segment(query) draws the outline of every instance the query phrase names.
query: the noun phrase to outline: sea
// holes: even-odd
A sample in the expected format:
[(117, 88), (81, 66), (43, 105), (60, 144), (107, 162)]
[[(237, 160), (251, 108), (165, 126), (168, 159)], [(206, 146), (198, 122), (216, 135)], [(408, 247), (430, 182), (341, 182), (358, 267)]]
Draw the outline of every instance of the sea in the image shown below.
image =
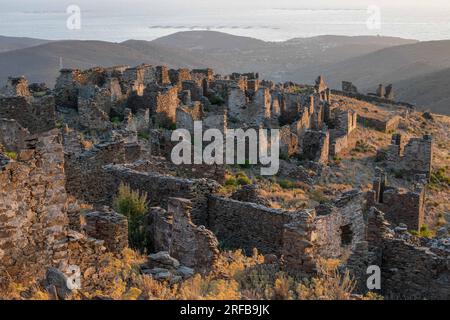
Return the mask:
[(349, 36), (370, 35), (391, 36), (424, 41), (450, 39), (450, 6), (428, 8), (423, 6), (419, 9), (406, 7), (388, 8), (374, 6), (330, 7), (285, 6), (277, 5), (277, 1), (273, 1), (264, 6), (226, 7), (209, 6), (195, 7), (167, 8), (130, 6), (116, 7), (110, 10), (86, 6), (56, 6), (49, 10), (44, 7), (0, 9), (0, 36), (28, 37), (55, 40), (66, 39), (100, 40), (118, 42), (130, 39), (151, 40), (180, 31), (203, 30), (210, 30), (251, 37), (268, 41), (283, 41), (294, 38), (324, 35), (344, 35)]

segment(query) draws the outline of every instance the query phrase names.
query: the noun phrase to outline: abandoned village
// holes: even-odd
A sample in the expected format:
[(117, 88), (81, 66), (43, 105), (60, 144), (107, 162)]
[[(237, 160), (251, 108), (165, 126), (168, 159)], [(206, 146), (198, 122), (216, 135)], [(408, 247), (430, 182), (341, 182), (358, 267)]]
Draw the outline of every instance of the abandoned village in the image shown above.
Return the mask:
[[(220, 75), (211, 70), (170, 69), (164, 66), (139, 65), (83, 70), (62, 69), (53, 90), (42, 84), (30, 84), (25, 77), (10, 78), (0, 94), (0, 292), (10, 292), (12, 299), (28, 299), (45, 296), (54, 299), (86, 298), (129, 299), (180, 298), (163, 290), (181, 290), (197, 278), (234, 291), (224, 298), (273, 298), (280, 289), (276, 284), (272, 296), (256, 295), (256, 288), (245, 288), (251, 276), (273, 272), (289, 285), (290, 281), (311, 287), (307, 280), (324, 276), (324, 263), (334, 264), (333, 275), (341, 285), (347, 277), (352, 283), (348, 299), (363, 299), (374, 295), (388, 299), (450, 299), (450, 228), (449, 187), (445, 169), (448, 162), (448, 118), (434, 114), (419, 112), (410, 104), (396, 101), (394, 87), (382, 84), (370, 94), (362, 94), (351, 82), (343, 81), (340, 90), (328, 88), (325, 77), (319, 76), (312, 85), (274, 82), (260, 79), (258, 73)], [(280, 129), (280, 167), (277, 176), (260, 176), (258, 164), (246, 163), (235, 165), (174, 165), (169, 157), (176, 142), (170, 141), (173, 130), (182, 128), (192, 132), (196, 121), (203, 121), (203, 130), (217, 129), (224, 133), (231, 128)], [(145, 198), (144, 214), (139, 219), (122, 211), (118, 203), (121, 192)], [(378, 266), (381, 271), (381, 288), (367, 288), (369, 266)], [(219, 271), (236, 262), (236, 254), (242, 262), (238, 279)], [(105, 282), (121, 283), (121, 290), (109, 291)], [(305, 298), (299, 292), (280, 298)], [(130, 255), (137, 256), (131, 266), (124, 262)], [(148, 293), (150, 281), (159, 293)], [(66, 280), (73, 278), (75, 283), (72, 288)]]

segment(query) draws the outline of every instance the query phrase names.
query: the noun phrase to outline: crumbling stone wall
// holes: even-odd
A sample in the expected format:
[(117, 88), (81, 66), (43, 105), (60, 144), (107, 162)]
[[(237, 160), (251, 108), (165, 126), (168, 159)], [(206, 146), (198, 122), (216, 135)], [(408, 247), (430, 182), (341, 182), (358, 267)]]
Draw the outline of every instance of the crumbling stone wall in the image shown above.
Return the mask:
[(193, 205), (192, 214), (192, 218), (193, 222), (199, 225), (206, 225), (207, 215), (207, 196), (217, 191), (219, 186), (215, 181), (204, 179), (186, 179), (160, 174), (153, 172), (141, 172), (124, 165), (108, 165), (103, 167), (105, 176), (104, 183), (105, 186), (91, 202), (111, 205), (115, 192), (118, 188), (121, 182), (130, 185), (132, 189), (147, 193), (150, 206), (159, 206), (164, 207), (168, 205), (168, 199), (173, 197), (191, 200)]
[(388, 298), (397, 299), (435, 299), (440, 300), (450, 298), (450, 259), (447, 252), (440, 254), (431, 252), (429, 248), (412, 245), (401, 239), (385, 240), (382, 251), (382, 262), (381, 266), (382, 282), (382, 291)]
[(342, 91), (346, 93), (354, 94), (358, 94), (358, 90), (356, 86), (351, 82), (346, 81), (342, 81)]
[(415, 109), (416, 107), (412, 104), (406, 102), (400, 101), (391, 100), (387, 98), (383, 97), (382, 98), (375, 95), (370, 95), (359, 93), (349, 92), (337, 90), (331, 90), (331, 94), (337, 95), (344, 96), (371, 103), (376, 104), (381, 104), (385, 103), (390, 105), (402, 107), (406, 107), (410, 109)]
[(424, 220), (425, 190), (423, 185), (418, 182), (415, 186), (415, 190), (411, 191), (400, 188), (388, 187), (386, 180), (386, 173), (377, 168), (377, 175), (374, 180), (373, 185), (373, 190), (371, 190), (367, 193), (368, 203), (368, 207), (375, 207), (386, 214), (386, 219), (392, 224), (396, 226), (402, 223), (407, 225), (410, 230), (420, 230)]
[(192, 135), (194, 132), (194, 121), (202, 121), (203, 115), (204, 117), (202, 105), (198, 102), (194, 102), (194, 104), (189, 106), (184, 106), (177, 108), (176, 113), (176, 127), (180, 129), (187, 129)]
[(309, 130), (304, 133), (302, 147), (302, 156), (304, 159), (316, 162), (323, 164), (328, 162), (329, 152), (329, 144), (330, 136), (328, 131), (315, 131)]
[(83, 217), (84, 222), (83, 229), (87, 236), (104, 241), (104, 246), (111, 252), (120, 254), (123, 250), (128, 247), (128, 222), (126, 217), (113, 211), (106, 211), (102, 212), (96, 211), (86, 213)]
[(26, 141), (30, 135), (29, 131), (23, 128), (18, 122), (14, 120), (4, 119), (0, 119), (0, 143), (7, 151), (18, 152), (21, 150), (26, 148)]
[(183, 81), (188, 81), (192, 79), (191, 74), (189, 69), (177, 69), (179, 70), (170, 69), (168, 72), (171, 84), (178, 87), (178, 90), (181, 91), (183, 90)]
[(168, 198), (168, 211), (158, 208), (152, 208), (148, 218), (147, 230), (150, 241), (159, 250), (167, 251), (182, 264), (192, 268), (199, 272), (206, 273), (212, 270), (217, 261), (219, 253), (219, 243), (214, 234), (203, 226), (198, 226), (193, 223), (190, 214), (192, 204), (188, 199), (172, 198)]
[(381, 119), (364, 116), (358, 114), (358, 123), (359, 123), (364, 127), (368, 127), (383, 132), (389, 132), (393, 131), (397, 129), (400, 121), (400, 117), (398, 116), (394, 116), (390, 118), (386, 119)]
[(14, 97), (8, 97), (4, 98), (0, 97), (0, 118), (12, 119), (17, 120), (21, 126), (27, 129), (32, 133), (42, 133), (55, 128), (56, 117), (54, 96), (32, 97), (26, 97), (16, 96)]
[(382, 149), (377, 151), (377, 160), (383, 163), (389, 168), (411, 175), (418, 174), (424, 174), (428, 177), (430, 177), (432, 169), (433, 153), (433, 138), (429, 135), (425, 135), (421, 138), (411, 138), (403, 149), (402, 142), (402, 136), (397, 134), (392, 136), (392, 142), (387, 149)]
[(26, 149), (19, 152), (17, 161), (9, 160), (1, 167), (0, 174), (0, 258), (2, 262), (1, 266), (17, 281), (27, 281), (45, 273), (45, 267), (57, 265), (67, 259), (67, 246), (66, 241), (68, 221), (66, 211), (66, 199), (63, 149), (60, 136), (58, 131), (51, 131), (41, 135), (37, 138), (26, 141)]
[(283, 242), (283, 226), (291, 220), (291, 214), (287, 212), (275, 209), (271, 209), (257, 204), (242, 202), (230, 199), (214, 196), (210, 196), (208, 203), (208, 213), (206, 226), (213, 231), (223, 246), (236, 249), (241, 248), (247, 253), (251, 253), (255, 247), (262, 253), (271, 253), (280, 255)]
[(290, 126), (286, 125), (280, 129), (280, 154), (284, 157), (290, 157), (297, 153), (298, 153), (298, 147), (299, 145), (298, 138), (297, 134), (293, 133)]
[(292, 220), (284, 226), (282, 251), (284, 260), (284, 268), (290, 272), (299, 275), (309, 275), (314, 274), (317, 270), (318, 259), (323, 258), (325, 259), (336, 258), (340, 259), (358, 248), (359, 244), (366, 239), (365, 208), (363, 200), (364, 196), (362, 193), (352, 191), (343, 195), (332, 204), (322, 205), (314, 209), (305, 210), (295, 213)]
[(79, 88), (78, 103), (79, 122), (82, 127), (87, 129), (102, 130), (104, 131), (112, 128), (112, 124), (109, 116), (111, 109), (110, 100), (111, 102), (110, 92), (104, 89), (89, 86)]
[(182, 90), (184, 91), (188, 91), (190, 92), (190, 96), (193, 101), (201, 101), (204, 94), (204, 92), (203, 87), (193, 80), (185, 80), (183, 81), (182, 82)]
[(176, 110), (179, 106), (178, 91), (177, 87), (161, 87), (157, 88), (153, 87), (147, 87), (144, 95), (149, 97), (150, 101), (150, 112), (153, 126), (157, 128), (161, 126), (162, 127), (169, 128), (172, 124), (176, 123)]
[(96, 145), (93, 149), (86, 151), (81, 154), (77, 154), (65, 153), (65, 170), (67, 179), (66, 184), (67, 192), (78, 199), (91, 203), (100, 203), (111, 204), (106, 200), (116, 189), (110, 189), (110, 176), (104, 172), (103, 167), (105, 165), (125, 162), (125, 148), (123, 142), (110, 142)]
[(365, 273), (360, 273), (360, 281), (364, 283), (367, 277), (365, 271), (369, 265), (378, 265), (381, 269), (381, 294), (388, 299), (447, 299), (450, 295), (450, 268), (448, 251), (438, 250), (422, 245), (406, 234), (398, 233), (390, 229), (390, 225), (385, 218), (384, 213), (372, 207), (368, 222), (366, 257), (372, 257), (362, 262), (367, 264), (362, 268)]
[(0, 89), (0, 95), (2, 95), (6, 97), (14, 97), (19, 96), (24, 97), (28, 97), (30, 96), (30, 92), (28, 82), (26, 78), (22, 76), (23, 77), (16, 77), (18, 78), (10, 77), (9, 77), (7, 81), (6, 86)]

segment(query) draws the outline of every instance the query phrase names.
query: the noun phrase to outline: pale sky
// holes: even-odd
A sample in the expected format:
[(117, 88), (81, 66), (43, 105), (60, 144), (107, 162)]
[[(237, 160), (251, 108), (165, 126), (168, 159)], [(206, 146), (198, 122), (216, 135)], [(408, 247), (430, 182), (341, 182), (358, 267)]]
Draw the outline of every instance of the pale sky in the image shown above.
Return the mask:
[(68, 5), (73, 4), (94, 9), (102, 9), (106, 11), (123, 10), (138, 10), (144, 8), (148, 10), (159, 10), (163, 9), (172, 10), (180, 9), (184, 7), (197, 7), (202, 8), (207, 7), (212, 8), (216, 7), (220, 8), (233, 7), (239, 8), (252, 7), (264, 7), (268, 8), (279, 7), (304, 8), (356, 8), (366, 7), (369, 5), (378, 5), (382, 7), (416, 7), (419, 9), (426, 7), (431, 8), (450, 8), (450, 1), (446, 0), (344, 0), (316, 0), (312, 2), (309, 0), (206, 0), (127, 0), (125, 1), (113, 0), (18, 0), (14, 1), (6, 0), (0, 0), (0, 5), (3, 10), (15, 10), (19, 11), (36, 10), (57, 10)]

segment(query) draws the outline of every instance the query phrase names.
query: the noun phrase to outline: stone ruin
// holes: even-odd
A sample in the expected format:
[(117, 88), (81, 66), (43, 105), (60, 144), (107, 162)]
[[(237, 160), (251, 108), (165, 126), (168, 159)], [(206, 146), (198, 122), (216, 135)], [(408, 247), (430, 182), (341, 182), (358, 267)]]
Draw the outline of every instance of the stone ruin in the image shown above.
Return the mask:
[(393, 86), (394, 85), (390, 84), (387, 86), (385, 88), (383, 84), (380, 84), (377, 89), (375, 95), (380, 98), (383, 98), (387, 100), (394, 100), (395, 98)]
[(0, 90), (0, 118), (16, 120), (21, 126), (27, 129), (32, 133), (42, 133), (50, 130), (56, 127), (56, 113), (54, 96), (49, 93), (46, 88), (42, 88), (42, 92), (31, 91), (27, 81), (23, 76), (18, 78), (9, 78), (5, 87)]
[(387, 178), (386, 173), (381, 170), (378, 170), (377, 176), (374, 180), (373, 185), (373, 190), (369, 191), (367, 200), (370, 206), (376, 208), (384, 213), (387, 220), (393, 226), (405, 225), (411, 230), (419, 231), (423, 224), (425, 213), (424, 207), (425, 203), (425, 187), (421, 182), (415, 183), (413, 191), (406, 190), (401, 188), (395, 188), (387, 186)]
[(405, 145), (402, 135), (398, 134), (394, 134), (392, 137), (391, 144), (385, 149), (378, 150), (377, 155), (377, 160), (388, 168), (402, 174), (408, 174), (413, 176), (415, 174), (422, 174), (429, 178), (432, 170), (433, 150), (433, 137), (430, 135), (425, 135), (421, 138), (411, 138)]
[[(433, 248), (427, 243), (419, 243), (407, 230), (419, 230), (423, 223), (425, 192), (424, 184), (416, 183), (411, 191), (387, 186), (385, 173), (379, 171), (371, 189), (366, 193), (355, 190), (343, 194), (334, 201), (303, 210), (291, 211), (271, 208), (255, 187), (247, 186), (227, 198), (216, 193), (224, 179), (224, 168), (210, 167), (173, 166), (164, 159), (171, 151), (170, 134), (175, 127), (192, 131), (194, 121), (202, 120), (205, 128), (215, 128), (225, 132), (231, 128), (275, 128), (281, 131), (281, 152), (284, 157), (297, 157), (318, 165), (326, 165), (329, 159), (351, 147), (349, 143), (360, 119), (355, 111), (342, 109), (331, 104), (331, 93), (322, 76), (311, 86), (289, 83), (277, 84), (259, 79), (258, 73), (215, 75), (212, 69), (190, 70), (141, 65), (134, 68), (124, 66), (78, 70), (62, 70), (53, 92), (40, 85), (28, 85), (24, 78), (10, 80), (0, 96), (0, 257), (3, 263), (0, 270), (14, 276), (14, 281), (46, 276), (49, 287), (58, 272), (66, 273), (69, 265), (80, 266), (85, 287), (95, 289), (95, 272), (106, 255), (119, 256), (128, 245), (128, 223), (126, 218), (110, 209), (119, 185), (126, 182), (133, 189), (147, 194), (151, 208), (146, 216), (146, 234), (151, 254), (141, 271), (158, 279), (176, 282), (191, 276), (195, 272), (206, 273), (212, 270), (222, 249), (241, 249), (249, 255), (255, 247), (261, 253), (276, 256), (284, 270), (295, 276), (315, 275), (320, 259), (346, 259), (344, 264), (358, 280), (358, 292), (365, 293), (366, 267), (376, 264), (382, 268), (383, 294), (389, 297), (447, 298), (450, 293), (449, 255), (447, 250)], [(432, 138), (412, 139), (403, 147), (401, 136), (396, 135), (388, 151), (379, 151), (379, 160), (389, 168), (408, 170), (407, 174), (430, 175), (432, 160)], [(87, 130), (97, 131), (102, 140), (87, 149), (79, 135)], [(68, 117), (70, 125), (60, 130), (56, 129), (56, 112)], [(70, 197), (93, 206), (85, 213), (68, 201)], [(346, 82), (343, 92), (357, 94), (357, 88)], [(386, 87), (385, 98), (390, 100), (393, 90)], [(6, 151), (18, 153), (14, 160)], [(377, 124), (385, 130), (391, 124)], [(57, 290), (58, 297), (65, 295)]]
[(346, 93), (353, 94), (358, 94), (358, 90), (356, 86), (351, 82), (346, 81), (342, 81), (342, 91)]
[[(86, 274), (83, 281), (86, 288), (94, 286), (92, 275), (99, 266), (102, 259), (108, 252), (119, 254), (118, 249), (128, 247), (126, 218), (111, 212), (97, 212), (88, 214), (84, 227), (86, 231), (78, 232), (70, 229), (68, 214), (68, 200), (64, 167), (64, 149), (60, 132), (55, 129), (38, 135), (25, 134), (15, 136), (16, 159), (5, 156), (1, 150), (0, 185), (0, 257), (2, 262), (0, 274), (8, 273), (12, 281), (27, 281), (45, 276), (46, 269), (50, 267), (58, 268), (63, 273), (71, 274), (69, 265), (78, 265), (83, 273), (87, 270), (93, 270), (91, 274)], [(8, 125), (14, 128), (21, 127), (14, 121), (8, 121)], [(3, 130), (0, 134), (0, 141), (4, 141)], [(14, 142), (9, 141), (9, 147)]]
[(180, 261), (180, 263), (199, 272), (206, 273), (212, 270), (217, 261), (219, 253), (219, 243), (214, 234), (203, 226), (197, 226), (192, 221), (190, 212), (192, 204), (189, 200), (177, 198), (169, 198), (167, 211), (160, 208), (152, 208), (147, 218), (147, 231), (153, 252), (165, 251)]

